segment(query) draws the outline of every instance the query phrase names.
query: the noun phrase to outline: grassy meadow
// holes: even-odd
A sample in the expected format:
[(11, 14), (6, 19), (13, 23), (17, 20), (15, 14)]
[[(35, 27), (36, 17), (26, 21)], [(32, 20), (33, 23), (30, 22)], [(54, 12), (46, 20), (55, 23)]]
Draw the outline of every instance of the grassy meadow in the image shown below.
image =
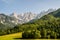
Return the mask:
[(7, 35), (0, 36), (0, 40), (16, 40), (13, 38), (22, 38), (22, 32), (18, 32), (20, 33), (16, 33)]

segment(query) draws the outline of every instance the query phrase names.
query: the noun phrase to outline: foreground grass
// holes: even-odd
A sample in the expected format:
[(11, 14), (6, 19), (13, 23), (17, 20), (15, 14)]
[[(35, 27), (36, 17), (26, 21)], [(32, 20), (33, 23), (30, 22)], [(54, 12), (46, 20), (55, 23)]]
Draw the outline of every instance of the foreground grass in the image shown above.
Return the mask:
[(16, 40), (13, 38), (22, 38), (22, 32), (18, 32), (20, 33), (16, 33), (7, 35), (0, 36), (0, 40)]

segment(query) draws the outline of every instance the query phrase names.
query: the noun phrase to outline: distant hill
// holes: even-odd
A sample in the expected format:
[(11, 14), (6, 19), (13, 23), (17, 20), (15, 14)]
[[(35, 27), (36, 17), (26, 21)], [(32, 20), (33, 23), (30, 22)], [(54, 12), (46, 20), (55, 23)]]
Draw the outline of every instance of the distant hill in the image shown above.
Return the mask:
[(56, 17), (60, 17), (60, 8), (55, 11), (48, 14), (51, 15), (52, 15)]

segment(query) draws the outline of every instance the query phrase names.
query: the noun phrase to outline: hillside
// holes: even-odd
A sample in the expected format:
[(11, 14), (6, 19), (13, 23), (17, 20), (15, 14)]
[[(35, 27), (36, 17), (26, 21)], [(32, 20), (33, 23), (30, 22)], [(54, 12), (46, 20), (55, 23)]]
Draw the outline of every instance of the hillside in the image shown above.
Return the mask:
[(53, 15), (55, 17), (60, 17), (60, 8), (55, 11), (48, 14), (50, 15)]

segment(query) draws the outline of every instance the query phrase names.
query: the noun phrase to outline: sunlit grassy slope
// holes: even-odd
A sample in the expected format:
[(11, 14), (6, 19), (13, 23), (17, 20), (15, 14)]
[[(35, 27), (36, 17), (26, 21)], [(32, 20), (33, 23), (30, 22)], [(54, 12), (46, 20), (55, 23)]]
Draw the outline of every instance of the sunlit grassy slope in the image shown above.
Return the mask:
[(18, 32), (20, 33), (16, 33), (7, 35), (0, 36), (0, 40), (16, 40), (13, 38), (22, 38), (22, 32)]

